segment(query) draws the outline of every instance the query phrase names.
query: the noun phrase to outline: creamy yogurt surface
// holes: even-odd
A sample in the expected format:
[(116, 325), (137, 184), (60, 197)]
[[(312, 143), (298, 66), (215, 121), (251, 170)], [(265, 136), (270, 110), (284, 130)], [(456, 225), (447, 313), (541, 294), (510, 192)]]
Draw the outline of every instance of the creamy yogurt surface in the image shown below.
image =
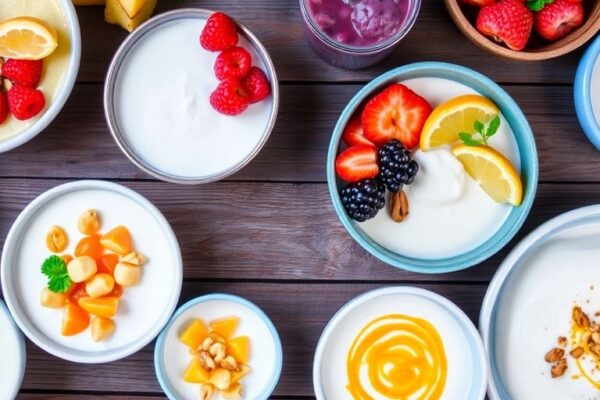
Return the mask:
[(600, 57), (598, 57), (595, 62), (590, 82), (590, 96), (593, 114), (597, 125), (600, 126)]
[(17, 392), (21, 381), (21, 369), (24, 365), (25, 360), (22, 358), (21, 349), (21, 339), (11, 318), (3, 303), (0, 302), (0, 399), (12, 399), (13, 394)]
[(50, 106), (62, 88), (71, 57), (71, 46), (68, 21), (64, 8), (59, 0), (2, 0), (0, 7), (0, 21), (22, 16), (36, 17), (53, 26), (57, 33), (58, 47), (50, 56), (44, 59), (44, 68), (40, 83), (38, 88), (43, 92), (46, 102), (45, 109), (35, 117), (25, 121), (19, 121), (11, 115), (0, 127), (0, 141), (8, 140), (34, 125)]
[[(132, 48), (120, 68), (116, 81), (114, 97), (117, 123), (126, 141), (134, 153), (154, 168), (169, 174), (186, 178), (207, 177), (219, 174), (232, 168), (251, 155), (260, 143), (268, 126), (273, 103), (272, 98), (250, 105), (246, 111), (235, 117), (222, 115), (213, 109), (209, 101), (209, 96), (219, 83), (214, 74), (213, 67), (218, 53), (205, 51), (199, 44), (199, 36), (205, 24), (205, 20), (191, 17), (168, 22), (144, 35)], [(246, 48), (251, 54), (255, 64), (266, 71), (257, 53), (247, 40), (240, 35), (239, 46)]]
[[(462, 165), (452, 154), (448, 146), (424, 152), (419, 150), (414, 153), (414, 158), (419, 164), (419, 171), (413, 184), (403, 186), (409, 201), (410, 212), (407, 219), (400, 223), (393, 222), (389, 213), (389, 198), (386, 202), (386, 207), (378, 213), (376, 217), (359, 224), (362, 230), (376, 242), (388, 249), (404, 256), (428, 259), (436, 259), (450, 257), (462, 254), (486, 242), (502, 225), (512, 209), (511, 205), (497, 203), (471, 178), (466, 173)], [(429, 101), (433, 108), (444, 102), (460, 95), (478, 93), (469, 87), (454, 81), (440, 78), (417, 78), (401, 82)], [(512, 131), (505, 119), (501, 116), (502, 122), (498, 133), (489, 140), (490, 146), (501, 152), (510, 160), (517, 170), (520, 170), (520, 158), (517, 145)]]
[(572, 357), (567, 357), (568, 367), (566, 374), (557, 380), (550, 377), (550, 365), (544, 361), (544, 355), (556, 345), (558, 336), (569, 337), (572, 308), (577, 305), (592, 317), (600, 308), (600, 274), (598, 268), (600, 257), (600, 224), (590, 224), (557, 234), (530, 252), (517, 266), (505, 283), (497, 308), (497, 319), (495, 325), (495, 349), (496, 363), (501, 380), (513, 400), (543, 399), (548, 400), (586, 400), (599, 398), (598, 391), (582, 377), (577, 378), (579, 371)]

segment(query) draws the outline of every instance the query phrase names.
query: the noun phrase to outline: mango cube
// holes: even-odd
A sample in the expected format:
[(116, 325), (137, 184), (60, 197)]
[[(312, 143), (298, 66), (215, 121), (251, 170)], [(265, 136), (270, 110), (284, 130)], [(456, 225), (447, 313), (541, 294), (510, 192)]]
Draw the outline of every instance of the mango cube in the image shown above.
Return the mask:
[(98, 317), (111, 318), (116, 315), (119, 303), (119, 299), (116, 297), (107, 297), (97, 298), (87, 297), (83, 297), (78, 300), (78, 305), (83, 309), (89, 313)]
[(95, 298), (103, 296), (109, 294), (113, 290), (115, 281), (111, 275), (104, 273), (99, 273), (92, 278), (86, 282), (86, 291), (89, 296)]
[(210, 373), (202, 367), (199, 358), (193, 358), (186, 369), (183, 379), (187, 382), (192, 383), (200, 383), (198, 384), (208, 383), (210, 379)]
[(227, 353), (233, 356), (239, 363), (246, 364), (249, 360), (250, 344), (250, 340), (248, 336), (239, 336), (228, 341), (227, 346)]
[(122, 9), (123, 9), (130, 19), (134, 19), (144, 7), (149, 0), (119, 0), (120, 5)]
[(42, 306), (50, 308), (61, 308), (65, 305), (66, 301), (66, 295), (63, 293), (58, 293), (51, 291), (47, 288), (43, 288), (40, 301)]
[(157, 0), (146, 0), (145, 2), (135, 15), (134, 17), (130, 17), (127, 11), (132, 12), (136, 10), (137, 2), (134, 4), (130, 4), (135, 2), (123, 0), (129, 10), (125, 10), (123, 6), (119, 0), (106, 0), (105, 19), (106, 22), (119, 25), (128, 31), (131, 32), (148, 19), (152, 14), (157, 4)]
[(210, 372), (210, 377), (209, 382), (213, 385), (219, 390), (223, 391), (224, 390), (228, 390), (231, 385), (231, 372), (223, 368), (217, 368)]
[(104, 340), (112, 335), (116, 327), (114, 321), (108, 318), (100, 317), (94, 317), (91, 322), (91, 331), (92, 339), (97, 342)]
[(240, 384), (239, 383), (235, 383), (231, 385), (229, 389), (221, 391), (220, 393), (223, 399), (230, 400), (238, 400), (242, 399), (242, 388)]
[(233, 334), (237, 327), (240, 319), (236, 316), (231, 316), (211, 321), (209, 325), (212, 331), (216, 333), (225, 339), (229, 339)]
[(251, 368), (248, 365), (245, 364), (241, 365), (238, 371), (232, 371), (231, 374), (231, 383), (233, 384), (239, 382), (246, 376), (251, 372)]
[(88, 256), (81, 256), (74, 259), (67, 264), (67, 269), (69, 277), (72, 281), (76, 283), (83, 282), (89, 279), (95, 275), (97, 271), (97, 267), (96, 263), (94, 259)]
[(192, 349), (198, 349), (203, 341), (207, 338), (209, 333), (208, 330), (202, 321), (198, 319), (196, 319), (180, 334), (179, 339), (180, 341), (185, 344)]

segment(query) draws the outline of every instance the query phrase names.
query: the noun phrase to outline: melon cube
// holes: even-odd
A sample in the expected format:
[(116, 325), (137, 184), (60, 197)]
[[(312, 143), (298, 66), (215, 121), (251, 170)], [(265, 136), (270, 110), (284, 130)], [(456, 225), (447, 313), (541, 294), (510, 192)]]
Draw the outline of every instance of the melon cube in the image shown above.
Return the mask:
[(201, 344), (208, 336), (209, 333), (204, 323), (200, 319), (196, 319), (180, 334), (179, 339), (180, 341), (185, 344), (192, 349), (197, 349)]
[(233, 334), (237, 327), (240, 319), (236, 316), (231, 316), (211, 321), (209, 325), (212, 331), (216, 333), (225, 339), (229, 339)]
[(230, 340), (227, 344), (227, 353), (231, 355), (240, 363), (245, 364), (249, 361), (250, 345), (250, 340), (248, 336), (240, 336)]
[(193, 383), (200, 383), (198, 384), (208, 383), (210, 379), (210, 373), (202, 367), (199, 358), (193, 358), (186, 369), (183, 378), (186, 382)]

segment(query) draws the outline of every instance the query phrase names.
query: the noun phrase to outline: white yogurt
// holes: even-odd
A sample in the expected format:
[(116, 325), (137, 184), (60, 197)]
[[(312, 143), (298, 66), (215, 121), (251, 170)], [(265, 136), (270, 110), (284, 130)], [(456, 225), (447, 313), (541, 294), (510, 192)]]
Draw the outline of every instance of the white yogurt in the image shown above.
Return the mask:
[[(380, 245), (403, 256), (430, 259), (444, 258), (462, 254), (486, 242), (502, 225), (512, 209), (511, 205), (497, 203), (472, 179), (467, 175), (462, 166), (451, 153), (448, 147), (424, 152), (418, 151), (413, 155), (420, 167), (414, 183), (405, 187), (409, 202), (410, 215), (403, 223), (396, 223), (390, 218), (388, 205), (372, 219), (360, 224), (363, 231)], [(433, 107), (460, 95), (477, 93), (470, 88), (454, 81), (438, 78), (418, 78), (401, 82), (428, 100)], [(502, 122), (498, 133), (490, 139), (489, 144), (510, 159), (517, 170), (520, 170), (520, 159), (516, 142), (511, 129), (505, 119), (501, 116)]]
[(591, 101), (592, 109), (597, 125), (600, 126), (600, 57), (598, 57), (595, 62), (590, 82), (590, 97)]
[(552, 379), (550, 375), (550, 365), (544, 361), (544, 354), (556, 345), (558, 336), (569, 337), (571, 314), (574, 305), (580, 305), (590, 316), (600, 310), (600, 274), (597, 267), (600, 256), (600, 223), (573, 229), (557, 235), (532, 251), (520, 264), (505, 283), (505, 288), (497, 311), (495, 352), (498, 370), (503, 383), (514, 400), (542, 399), (547, 400), (585, 400), (598, 398), (598, 391), (583, 378), (571, 379), (578, 372), (575, 362), (568, 356), (568, 371), (562, 378)]
[(3, 303), (0, 302), (0, 399), (11, 400), (19, 389), (22, 377), (22, 370), (25, 361), (21, 352), (22, 341), (10, 316), (5, 308)]
[[(133, 46), (119, 70), (115, 88), (115, 105), (117, 122), (132, 151), (154, 168), (168, 174), (186, 178), (207, 177), (217, 175), (232, 168), (248, 157), (259, 145), (267, 129), (273, 102), (271, 98), (252, 105), (243, 113), (234, 117), (222, 115), (213, 109), (209, 101), (209, 96), (219, 83), (214, 74), (213, 67), (218, 53), (205, 51), (200, 45), (198, 39), (206, 21), (198, 18), (187, 18), (169, 22), (148, 32)], [(247, 49), (252, 55), (255, 64), (266, 71), (257, 53), (247, 40), (240, 35), (239, 45)]]

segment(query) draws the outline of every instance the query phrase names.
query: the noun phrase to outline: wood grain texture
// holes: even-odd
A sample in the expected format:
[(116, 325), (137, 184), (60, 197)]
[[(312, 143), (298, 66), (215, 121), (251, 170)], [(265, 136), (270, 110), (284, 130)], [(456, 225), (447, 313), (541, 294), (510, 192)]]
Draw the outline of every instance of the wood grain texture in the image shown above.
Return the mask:
[[(420, 14), (415, 25), (394, 53), (380, 64), (361, 71), (347, 71), (329, 65), (318, 58), (309, 47), (303, 35), (303, 24), (298, 0), (244, 0), (227, 2), (220, 0), (186, 0), (179, 2), (172, 0), (160, 0), (157, 13), (176, 8), (197, 7), (228, 12), (253, 30), (268, 49), (282, 81), (366, 81), (385, 71), (397, 66), (418, 61), (442, 61), (460, 64), (474, 68), (500, 82), (547, 83), (572, 83), (576, 65), (582, 53), (581, 49), (563, 57), (545, 62), (517, 63), (492, 56), (469, 41), (453, 23), (441, 0), (423, 0)], [(121, 28), (104, 24), (101, 7), (78, 7), (78, 14), (81, 21), (83, 48), (81, 71), (79, 75), (80, 81), (91, 82), (103, 81), (112, 56), (126, 34)]]
[[(121, 153), (109, 132), (103, 114), (101, 85), (83, 85), (79, 84), (62, 113), (47, 130), (30, 142), (0, 157), (0, 177), (100, 178), (105, 179), (152, 179), (137, 168)], [(280, 114), (275, 129), (265, 147), (253, 161), (230, 179), (248, 181), (325, 182), (326, 153), (336, 120), (347, 103), (362, 86), (356, 85), (309, 84), (305, 85), (282, 85)], [(575, 115), (570, 87), (555, 86), (505, 85), (506, 89), (520, 105), (528, 118), (535, 135), (539, 153), (541, 181), (600, 182), (600, 158), (581, 130)]]
[[(280, 382), (274, 394), (278, 396), (314, 396), (312, 385), (312, 361), (318, 339), (326, 323), (343, 304), (360, 294), (381, 286), (372, 284), (262, 284), (229, 282), (195, 283), (184, 283), (181, 303), (199, 295), (214, 292), (227, 292), (247, 297), (254, 302), (268, 314), (278, 329), (285, 351), (284, 367)], [(114, 393), (124, 392), (139, 394), (161, 392), (154, 374), (153, 358), (153, 344), (129, 358), (109, 364), (98, 365), (90, 368), (56, 359), (27, 342), (28, 362), (23, 390), (51, 390)], [(446, 296), (464, 310), (475, 323), (486, 285), (425, 285), (420, 286)]]

